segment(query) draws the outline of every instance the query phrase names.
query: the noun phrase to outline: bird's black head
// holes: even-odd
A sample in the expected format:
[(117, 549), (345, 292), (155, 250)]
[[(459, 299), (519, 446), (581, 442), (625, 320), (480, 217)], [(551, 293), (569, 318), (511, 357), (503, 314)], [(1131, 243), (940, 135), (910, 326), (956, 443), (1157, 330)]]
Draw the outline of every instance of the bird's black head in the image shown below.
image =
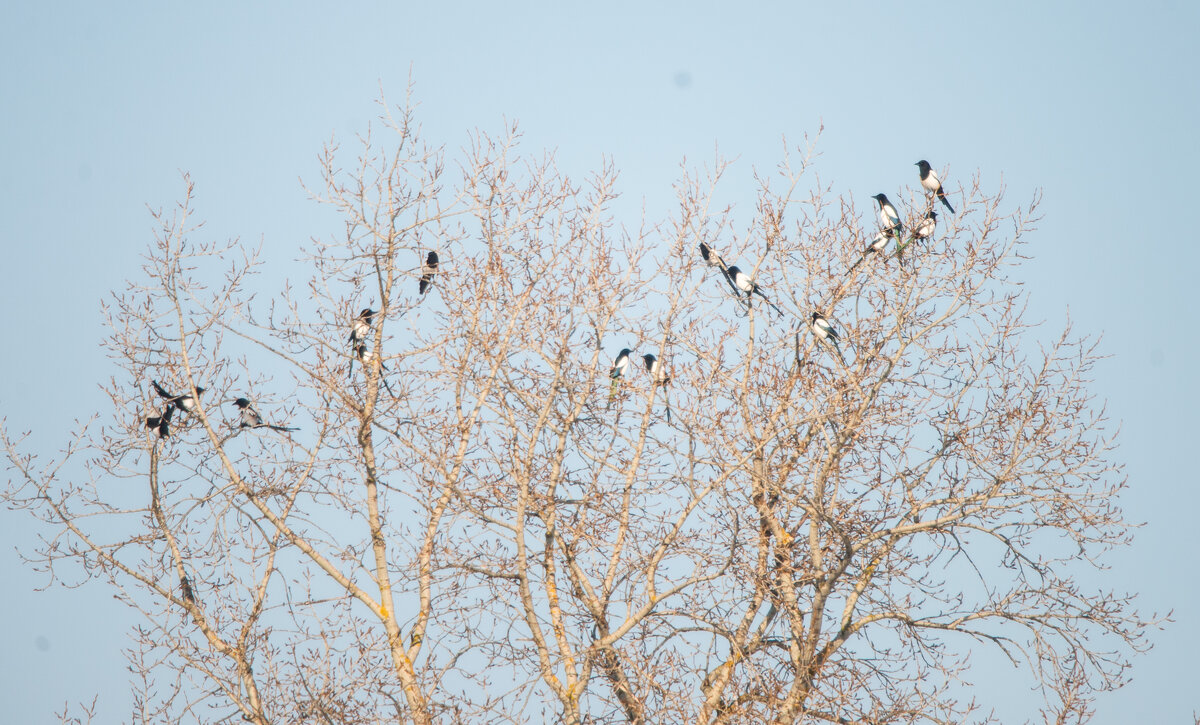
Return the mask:
[(741, 274), (741, 270), (735, 265), (733, 265), (728, 267), (728, 273), (731, 278), (736, 278), (738, 274)]
[(245, 398), (239, 398), (234, 401), (234, 405), (241, 409), (247, 408), (250, 404), (250, 401)]
[(365, 321), (370, 321), (376, 313), (373, 309), (369, 308), (364, 308), (360, 313), (359, 318)]
[(643, 354), (642, 357), (645, 364), (648, 369), (652, 367), (656, 361), (656, 357), (651, 354)]
[(876, 200), (881, 204), (887, 203), (888, 201), (886, 195), (882, 193), (880, 193), (870, 197)]
[(929, 163), (925, 160), (920, 160), (914, 165), (918, 165), (920, 171), (923, 175), (927, 173), (931, 168)]
[(633, 352), (628, 348), (624, 348), (618, 353), (618, 358), (626, 357)]
[(699, 242), (699, 250), (702, 257), (707, 262), (710, 258), (710, 248), (703, 242)]
[(931, 210), (928, 214), (928, 218), (935, 220), (935, 222), (938, 217), (938, 216), (936, 212)]
[(823, 315), (818, 311), (813, 311), (811, 315), (811, 321), (816, 322), (821, 319), (823, 319)]
[(435, 267), (439, 264), (439, 259), (438, 254), (434, 251), (430, 251), (427, 256), (426, 262), (427, 266), (431, 267)]
[(201, 386), (196, 386), (195, 390), (198, 395), (203, 393), (205, 390), (205, 388)]

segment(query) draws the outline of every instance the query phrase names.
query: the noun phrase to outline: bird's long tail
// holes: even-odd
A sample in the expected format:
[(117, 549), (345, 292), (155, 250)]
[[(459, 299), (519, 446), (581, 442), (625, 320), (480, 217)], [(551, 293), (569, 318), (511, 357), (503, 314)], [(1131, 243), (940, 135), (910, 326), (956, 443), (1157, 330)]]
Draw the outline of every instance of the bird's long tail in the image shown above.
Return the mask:
[(782, 317), (784, 314), (767, 296), (757, 289), (755, 289), (755, 293), (756, 293), (773, 309)]
[(282, 432), (288, 432), (297, 431), (300, 429), (297, 427), (291, 427), (275, 425), (267, 424), (269, 428), (275, 431)]
[(939, 189), (937, 195), (940, 200), (943, 204), (949, 211), (952, 215), (955, 213), (954, 210), (948, 201), (947, 197), (944, 190)]
[(844, 367), (848, 367), (848, 366), (838, 343), (836, 340), (832, 341), (832, 345), (839, 359)]
[(390, 395), (394, 398), (396, 397), (395, 393), (394, 393), (385, 377), (381, 373), (380, 380), (384, 385)]
[(735, 295), (736, 296), (740, 297), (740, 292), (734, 283), (725, 266), (721, 264), (720, 268), (722, 275), (729, 286)]

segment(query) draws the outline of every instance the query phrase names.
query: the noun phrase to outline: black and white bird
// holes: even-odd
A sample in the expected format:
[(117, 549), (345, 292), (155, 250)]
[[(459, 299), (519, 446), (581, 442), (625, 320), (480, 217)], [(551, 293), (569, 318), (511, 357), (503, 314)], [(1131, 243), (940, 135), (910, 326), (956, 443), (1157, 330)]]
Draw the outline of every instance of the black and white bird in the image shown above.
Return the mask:
[(439, 259), (436, 251), (430, 251), (427, 256), (426, 261), (422, 268), (422, 275), (419, 282), (419, 295), (424, 295), (431, 285), (438, 271)]
[(670, 375), (666, 373), (664, 367), (653, 354), (644, 354), (642, 357), (647, 370), (650, 375), (653, 384), (658, 385), (667, 385), (670, 381)]
[[(355, 356), (359, 361), (365, 371), (375, 359), (375, 353), (364, 343), (359, 343), (355, 348)], [(381, 373), (380, 378), (388, 392), (394, 397), (395, 396), (386, 378)], [(380, 369), (385, 372), (389, 370), (380, 358)]]
[(936, 228), (937, 216), (936, 212), (930, 210), (922, 220), (917, 225), (912, 233), (911, 240), (921, 240), (928, 239), (932, 237)]
[(158, 416), (146, 418), (146, 427), (150, 429), (157, 429), (158, 438), (163, 439), (169, 437), (170, 433), (169, 424), (175, 408), (173, 404), (168, 404)]
[(260, 428), (264, 427), (281, 432), (288, 432), (300, 430), (299, 428), (274, 425), (265, 423), (261, 416), (256, 410), (248, 399), (243, 397), (235, 400), (233, 404), (240, 409), (240, 417), (239, 428)]
[(703, 242), (699, 242), (699, 250), (703, 260), (708, 266), (718, 268), (727, 283), (733, 291), (735, 295), (741, 295), (730, 276), (727, 265), (718, 253)]
[(665, 405), (666, 419), (669, 424), (671, 420), (671, 413), (668, 395), (666, 387), (669, 383), (671, 379), (670, 375), (666, 373), (664, 365), (652, 354), (643, 354), (642, 358), (651, 379), (652, 386), (657, 387), (662, 387)]
[(843, 365), (847, 365), (838, 343), (839, 335), (829, 321), (818, 311), (814, 311), (811, 316), (811, 328), (815, 336), (821, 341), (830, 344), (834, 349)]
[(185, 575), (180, 577), (180, 586), (182, 598), (188, 603), (194, 605), (196, 602), (195, 596), (189, 577)]
[(868, 242), (861, 256), (847, 271), (848, 274), (858, 267), (869, 256), (883, 251), (886, 247), (889, 240), (893, 239), (895, 235), (891, 230), (881, 230)]
[(902, 228), (900, 215), (888, 199), (885, 194), (881, 193), (873, 196), (879, 205), (879, 215), (882, 229), (890, 232), (896, 236), (899, 236)]
[(955, 212), (949, 203), (939, 178), (926, 160), (921, 160), (914, 164), (919, 166), (920, 181), (923, 188), (936, 195), (947, 208), (952, 215)]
[(932, 237), (936, 229), (937, 213), (930, 210), (922, 220), (912, 230), (911, 238), (906, 242), (897, 244), (896, 252), (896, 256), (902, 260), (905, 248), (914, 241), (925, 240)]
[(782, 311), (765, 295), (755, 281), (747, 274), (734, 265), (728, 268), (728, 274), (736, 289), (746, 293), (747, 305), (754, 294), (758, 295), (780, 315), (783, 315)]
[(621, 380), (627, 373), (629, 366), (629, 357), (632, 352), (630, 348), (623, 348), (618, 354), (615, 359), (609, 375), (611, 380), (608, 404), (610, 407)]
[(364, 308), (356, 318), (352, 322), (348, 342), (353, 345), (366, 340), (370, 332), (371, 326), (376, 312), (370, 308)]
[[(175, 395), (168, 392), (156, 381), (152, 380), (152, 386), (157, 394), (169, 404), (182, 411), (191, 413), (196, 408), (196, 401), (191, 392)], [(196, 395), (202, 394), (206, 389), (201, 386), (195, 386)]]

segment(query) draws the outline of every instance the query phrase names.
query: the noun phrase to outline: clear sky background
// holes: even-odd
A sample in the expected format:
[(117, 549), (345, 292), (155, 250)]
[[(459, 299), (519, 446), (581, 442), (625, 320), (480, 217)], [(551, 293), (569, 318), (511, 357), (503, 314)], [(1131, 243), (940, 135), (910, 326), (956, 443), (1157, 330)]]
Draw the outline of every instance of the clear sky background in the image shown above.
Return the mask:
[[(101, 350), (100, 299), (140, 274), (141, 256), (153, 237), (148, 207), (170, 206), (182, 196), (181, 170), (193, 174), (205, 240), (239, 236), (284, 265), (311, 236), (333, 236), (340, 228), (301, 188), (300, 179), (319, 187), (317, 153), (332, 135), (349, 143), (377, 116), (379, 91), (401, 103), (411, 70), (425, 136), (458, 150), (471, 129), (500, 132), (505, 118), (520, 121), (527, 155), (553, 149), (562, 167), (577, 176), (613, 158), (633, 229), (642, 203), (653, 220), (671, 214), (679, 164), (711, 161), (715, 149), (739, 160), (722, 191), (750, 217), (753, 168), (773, 169), (785, 134), (794, 145), (823, 126), (816, 172), (867, 211), (871, 194), (915, 185), (917, 158), (949, 170), (948, 190), (979, 171), (987, 191), (1006, 184), (1012, 206), (1044, 191), (1043, 215), (1020, 273), (1031, 295), (1030, 319), (1044, 319), (1047, 337), (1071, 319), (1081, 334), (1102, 335), (1106, 354), (1093, 386), (1122, 428), (1120, 452), (1132, 485), (1122, 502), (1131, 520), (1145, 522), (1133, 546), (1108, 558), (1107, 585), (1141, 592), (1144, 611), (1173, 609), (1175, 622), (1153, 635), (1154, 651), (1137, 659), (1128, 688), (1100, 698), (1098, 723), (1189, 722), (1200, 706), (1196, 683), (1200, 613), (1195, 515), (1200, 499), (1194, 464), (1198, 319), (1192, 284), (1200, 256), (1195, 245), (1200, 3), (818, 3), (765, 3), (735, 10), (732, 3), (370, 3), (10, 3), (0, 22), (0, 341), (0, 412), (13, 430), (31, 429), (33, 450), (54, 453), (76, 424), (105, 403), (97, 384), (112, 372)], [(45, 723), (64, 703), (100, 697), (98, 722), (126, 721), (130, 705), (123, 649), (134, 618), (101, 586), (34, 592), (46, 579), (22, 565), (14, 548), (31, 544), (38, 530), (25, 516), (0, 510), (0, 650), (3, 721)], [(1033, 704), (1005, 664), (987, 663), (975, 676), (982, 696)]]

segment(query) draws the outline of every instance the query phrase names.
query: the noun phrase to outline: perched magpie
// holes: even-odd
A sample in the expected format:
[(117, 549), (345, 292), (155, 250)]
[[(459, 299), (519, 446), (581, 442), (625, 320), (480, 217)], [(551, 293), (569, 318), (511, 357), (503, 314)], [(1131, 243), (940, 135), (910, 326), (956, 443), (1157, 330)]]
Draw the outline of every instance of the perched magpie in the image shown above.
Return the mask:
[(240, 409), (240, 428), (257, 428), (266, 427), (281, 432), (287, 432), (299, 430), (299, 428), (266, 424), (248, 399), (244, 398), (239, 398), (234, 401), (234, 405)]
[(424, 295), (431, 285), (438, 271), (439, 258), (436, 251), (430, 251), (427, 256), (426, 261), (422, 268), (422, 275), (419, 282), (419, 295)]
[(150, 429), (156, 429), (160, 439), (168, 438), (170, 434), (169, 427), (170, 420), (175, 409), (174, 404), (168, 404), (158, 417), (146, 417), (146, 427)]
[(644, 354), (642, 357), (653, 384), (660, 385), (665, 385), (669, 383), (671, 378), (665, 371), (657, 359), (653, 354)]
[(612, 400), (620, 383), (621, 379), (629, 369), (629, 356), (633, 351), (628, 348), (623, 348), (618, 354), (610, 371), (611, 384), (608, 399), (608, 406), (611, 406)]
[[(196, 402), (191, 393), (189, 392), (179, 395), (174, 395), (168, 392), (156, 381), (152, 380), (152, 386), (157, 394), (165, 400), (168, 404), (173, 406), (184, 412), (192, 412), (195, 408)], [(198, 395), (204, 392), (205, 388), (197, 385), (195, 389)]]
[[(360, 362), (365, 371), (375, 358), (374, 352), (370, 350), (365, 343), (360, 343), (355, 348), (355, 356)], [(395, 396), (386, 379), (381, 373), (380, 378), (388, 392), (394, 397)], [(388, 371), (389, 369), (380, 358), (380, 367), (382, 371)]]
[(890, 203), (885, 194), (881, 193), (871, 197), (879, 203), (879, 214), (882, 228), (887, 231), (891, 231), (895, 236), (899, 236), (902, 229), (900, 216), (894, 206)]
[(737, 297), (741, 295), (730, 276), (728, 269), (724, 261), (716, 251), (712, 250), (705, 242), (699, 242), (699, 248), (700, 254), (707, 265), (711, 267), (716, 267), (721, 271), (722, 275)]
[(894, 232), (889, 229), (879, 231), (868, 243), (860, 258), (847, 270), (847, 275), (861, 264), (871, 254), (881, 252), (886, 246), (889, 240), (895, 237)]
[(663, 391), (667, 422), (670, 423), (671, 417), (671, 412), (666, 387), (671, 380), (671, 376), (665, 372), (664, 366), (657, 360), (656, 356), (649, 354), (643, 354), (642, 358), (651, 379), (652, 386), (659, 386), (663, 387)]
[(180, 586), (182, 598), (187, 602), (194, 605), (196, 602), (194, 592), (189, 578), (185, 575), (180, 577)]
[(935, 194), (952, 214), (955, 213), (948, 201), (943, 189), (942, 185), (937, 175), (926, 160), (921, 160), (915, 163), (919, 168), (921, 186), (927, 190)]
[(847, 365), (838, 343), (839, 337), (837, 332), (824, 316), (819, 311), (814, 311), (811, 316), (811, 328), (815, 336), (821, 341), (829, 343), (834, 349), (843, 365)]
[(935, 230), (938, 213), (930, 210), (913, 231), (911, 238), (913, 240), (921, 240), (931, 238)]
[(782, 311), (770, 301), (753, 279), (747, 274), (743, 272), (735, 265), (728, 268), (728, 274), (737, 289), (746, 293), (748, 303), (753, 294), (757, 294), (773, 308), (778, 314), (783, 315)]
[(369, 308), (364, 308), (356, 318), (352, 321), (351, 330), (348, 341), (353, 345), (363, 341), (368, 337), (370, 330), (376, 311)]
[(932, 237), (936, 228), (937, 212), (930, 210), (924, 219), (922, 219), (914, 229), (908, 242), (897, 244), (896, 252), (896, 256), (902, 258), (903, 253), (905, 248), (914, 241), (928, 239)]

